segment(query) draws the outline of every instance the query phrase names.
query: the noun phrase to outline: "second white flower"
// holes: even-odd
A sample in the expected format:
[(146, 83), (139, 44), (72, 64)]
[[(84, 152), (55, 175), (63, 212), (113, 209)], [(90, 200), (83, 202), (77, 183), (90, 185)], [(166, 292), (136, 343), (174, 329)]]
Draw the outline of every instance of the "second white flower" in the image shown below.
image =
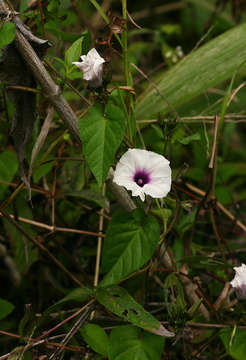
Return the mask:
[(88, 81), (89, 85), (92, 87), (96, 88), (101, 86), (102, 85), (102, 81), (103, 63), (105, 63), (105, 60), (100, 56), (95, 48), (94, 48), (89, 51), (87, 55), (82, 55), (81, 58), (82, 62), (73, 62), (73, 64), (77, 66), (82, 72), (83, 70), (83, 79), (87, 81)]

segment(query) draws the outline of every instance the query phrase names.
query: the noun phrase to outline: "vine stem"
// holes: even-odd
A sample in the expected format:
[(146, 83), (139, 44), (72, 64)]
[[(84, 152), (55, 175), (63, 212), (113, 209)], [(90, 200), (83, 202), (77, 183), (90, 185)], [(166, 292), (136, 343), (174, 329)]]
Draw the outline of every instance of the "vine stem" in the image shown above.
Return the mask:
[[(102, 238), (101, 234), (103, 230), (104, 212), (104, 208), (101, 208), (100, 212), (99, 223), (99, 233), (97, 247), (96, 263), (95, 267), (94, 284), (95, 288), (98, 284), (100, 267), (101, 256), (102, 242)], [(106, 191), (106, 183), (104, 183), (102, 191), (102, 195), (104, 196)], [(90, 320), (92, 320), (94, 318), (95, 312), (96, 311), (92, 311), (90, 316)]]
[[(101, 234), (103, 230), (104, 210), (104, 208), (103, 207), (100, 211), (99, 224), (99, 233), (100, 235), (98, 236), (97, 251), (96, 262), (94, 280), (94, 286), (96, 286), (98, 285), (99, 275), (100, 266), (101, 254), (102, 242), (102, 238)], [(106, 189), (106, 184), (105, 183), (102, 190), (102, 194), (104, 197)]]
[(124, 64), (124, 68), (125, 76), (126, 86), (129, 86), (130, 81), (129, 80), (129, 70), (128, 57), (128, 53), (127, 34), (127, 0), (122, 0), (122, 16), (123, 18), (126, 22), (125, 26), (125, 30), (122, 34), (123, 55)]
[[(110, 22), (110, 20), (107, 15), (103, 9), (96, 0), (89, 0), (93, 6), (97, 9), (99, 13), (106, 23), (107, 24), (111, 23)], [(122, 48), (123, 46), (122, 42), (119, 36), (117, 35), (119, 34), (115, 34), (115, 36)]]
[(15, 226), (18, 231), (34, 244), (50, 258), (63, 272), (67, 274), (67, 276), (71, 279), (78, 285), (82, 287), (84, 287), (83, 283), (68, 270), (54, 255), (50, 252), (48, 248), (44, 246), (41, 242), (38, 241), (36, 237), (31, 236), (25, 229), (20, 226), (16, 220), (10, 217), (10, 215), (3, 210), (1, 208), (1, 213), (8, 222)]
[[(217, 207), (230, 219), (239, 227), (245, 232), (246, 232), (246, 225), (245, 225), (239, 220), (228, 210), (219, 202), (218, 202), (216, 198), (214, 198), (216, 202)], [(196, 193), (202, 196), (205, 196), (206, 192), (202, 190), (191, 184), (187, 183), (184, 184), (188, 187), (187, 188)]]

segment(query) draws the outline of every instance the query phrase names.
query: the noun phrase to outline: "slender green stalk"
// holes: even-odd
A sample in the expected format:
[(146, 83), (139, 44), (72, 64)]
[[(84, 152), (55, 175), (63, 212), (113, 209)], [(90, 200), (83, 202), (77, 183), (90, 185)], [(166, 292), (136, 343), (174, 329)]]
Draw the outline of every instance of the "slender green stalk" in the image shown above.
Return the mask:
[[(132, 79), (129, 68), (128, 53), (128, 43), (127, 39), (128, 35), (127, 28), (127, 0), (122, 0), (122, 16), (125, 21), (125, 27), (124, 31), (121, 36), (123, 55), (124, 72), (125, 78), (125, 82), (126, 86), (132, 86)], [(128, 136), (130, 138), (131, 142), (135, 143), (136, 127), (136, 120), (134, 114), (134, 107), (135, 107), (132, 95), (130, 93), (126, 95), (126, 104), (128, 115), (128, 129), (129, 133)]]
[(162, 216), (163, 224), (163, 235), (160, 240), (159, 243), (160, 244), (161, 244), (165, 237), (165, 235), (167, 232), (167, 221), (163, 213), (162, 208), (158, 199), (157, 198), (155, 199), (157, 207), (160, 212), (161, 218)]
[(105, 13), (101, 7), (97, 2), (96, 0), (90, 0), (91, 3), (98, 11), (107, 24), (109, 24), (110, 21), (108, 17)]
[[(91, 3), (98, 11), (107, 24), (111, 23), (110, 22), (109, 18), (108, 17), (105, 13), (101, 6), (100, 6), (96, 0), (90, 0)], [(123, 47), (120, 37), (119, 38), (118, 34), (115, 34), (115, 36), (120, 44), (121, 46), (122, 47)]]

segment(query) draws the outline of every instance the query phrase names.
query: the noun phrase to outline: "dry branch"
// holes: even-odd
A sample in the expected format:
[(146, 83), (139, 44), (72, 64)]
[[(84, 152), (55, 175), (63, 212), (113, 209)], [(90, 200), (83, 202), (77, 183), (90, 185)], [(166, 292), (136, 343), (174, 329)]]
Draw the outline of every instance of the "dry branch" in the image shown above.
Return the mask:
[[(14, 15), (13, 21), (17, 26), (16, 30), (15, 45), (24, 61), (33, 75), (36, 80), (40, 85), (44, 93), (49, 99), (50, 103), (52, 104), (59, 115), (68, 127), (74, 136), (78, 143), (81, 143), (77, 122), (77, 118), (70, 106), (64, 98), (57, 84), (53, 80), (48, 73), (40, 59), (26, 38), (30, 37), (30, 32), (28, 32), (28, 35), (24, 34), (19, 30), (21, 26), (18, 16)], [(3, 0), (0, 0), (0, 12), (7, 15), (10, 11), (8, 7)], [(21, 29), (26, 29), (23, 25)]]

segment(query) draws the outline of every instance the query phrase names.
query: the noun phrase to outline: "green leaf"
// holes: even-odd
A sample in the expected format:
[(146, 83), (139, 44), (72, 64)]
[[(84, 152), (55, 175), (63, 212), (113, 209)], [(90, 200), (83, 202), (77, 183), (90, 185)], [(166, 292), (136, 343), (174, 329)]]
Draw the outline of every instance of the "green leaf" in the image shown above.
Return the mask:
[(231, 265), (228, 264), (223, 262), (220, 260), (203, 255), (193, 255), (191, 256), (184, 257), (178, 261), (180, 262), (189, 264), (192, 268), (197, 269), (209, 269), (207, 270), (222, 269), (231, 268)]
[(106, 198), (99, 193), (91, 189), (83, 189), (83, 190), (64, 193), (65, 196), (69, 196), (74, 197), (85, 199), (87, 200), (95, 203), (101, 207), (104, 208), (107, 206), (107, 202)]
[(66, 303), (76, 302), (77, 303), (83, 303), (89, 299), (94, 293), (93, 289), (84, 287), (82, 288), (77, 288), (68, 293), (66, 296), (54, 304), (52, 305), (47, 309), (45, 311), (42, 316), (39, 320), (39, 327), (44, 322), (49, 315), (49, 314), (58, 309), (63, 305)]
[(114, 215), (108, 227), (104, 243), (101, 272), (108, 272), (102, 281), (100, 285), (108, 285), (118, 283), (123, 278), (142, 267), (152, 256), (158, 244), (160, 236), (160, 229), (157, 221), (152, 215), (146, 215), (144, 211), (140, 209), (136, 209), (130, 213), (120, 212)]
[[(209, 42), (187, 56), (175, 66), (161, 75), (159, 83), (157, 85), (159, 90), (174, 107), (184, 104), (194, 97), (202, 93), (212, 87), (231, 77), (234, 73), (246, 60), (245, 34), (246, 30), (246, 25), (245, 23), (228, 31)], [(170, 111), (168, 104), (164, 101), (162, 97), (157, 94), (156, 90), (149, 86), (139, 100), (136, 106), (135, 114), (137, 119), (150, 119), (159, 112), (166, 113)]]
[(57, 0), (51, 0), (48, 5), (47, 8), (48, 12), (51, 12), (57, 9), (58, 4)]
[(69, 293), (63, 298), (51, 306), (48, 310), (52, 310), (53, 312), (54, 308), (55, 308), (65, 303), (73, 301), (83, 303), (81, 302), (85, 302), (93, 293), (93, 291), (91, 288), (87, 288), (83, 287), (84, 288), (77, 288), (73, 290)]
[(83, 36), (82, 36), (73, 43), (68, 49), (65, 53), (65, 62), (67, 66), (68, 67), (69, 67), (73, 66), (72, 62), (77, 61), (78, 61), (82, 51), (82, 46)]
[(15, 24), (14, 24), (11, 22), (7, 22), (3, 24), (0, 29), (0, 48), (9, 44), (13, 41), (15, 37), (16, 29)]
[(225, 328), (220, 331), (220, 337), (225, 347), (227, 353), (234, 359), (239, 360), (243, 360), (245, 359), (246, 347), (246, 334), (245, 330), (241, 329), (236, 329), (235, 333), (233, 329), (229, 328)]
[(91, 36), (90, 32), (86, 30), (86, 31), (83, 32), (83, 36), (84, 36), (82, 44), (82, 54), (87, 54), (89, 52), (91, 44)]
[(180, 323), (183, 324), (184, 314), (185, 316), (186, 310), (186, 303), (185, 301), (183, 287), (176, 275), (175, 273), (171, 273), (166, 277), (165, 282), (163, 287), (165, 303), (166, 305), (168, 314), (171, 319), (175, 319), (177, 325), (180, 321)]
[(108, 346), (109, 340), (107, 335), (104, 329), (102, 329), (99, 325), (93, 324), (86, 324), (80, 331), (83, 338), (86, 342), (95, 352), (100, 354), (106, 357), (108, 356)]
[(19, 10), (22, 14), (28, 7), (28, 0), (21, 0), (19, 7)]
[[(14, 256), (15, 263), (17, 267), (21, 274), (23, 274), (28, 271), (31, 265), (38, 259), (38, 255), (39, 251), (27, 238), (22, 235), (14, 225), (10, 223), (5, 219), (3, 219), (3, 223), (6, 231), (11, 241), (10, 242), (13, 249), (12, 249)], [(33, 214), (31, 209), (28, 205), (24, 194), (16, 199), (15, 205), (16, 213), (24, 218), (32, 220), (32, 216)], [(34, 227), (29, 224), (21, 224), (22, 227), (26, 229), (31, 236), (36, 237), (37, 235)]]
[(137, 326), (161, 336), (174, 336), (174, 334), (168, 331), (159, 323), (157, 319), (153, 317), (150, 313), (146, 312), (143, 307), (139, 304), (130, 296), (126, 290), (116, 285), (113, 285), (105, 287), (97, 287), (95, 295), (97, 300), (109, 310), (120, 317), (129, 322)]
[(32, 360), (32, 354), (28, 351), (26, 351), (26, 346), (19, 346), (13, 349), (8, 357), (8, 360)]
[(0, 319), (2, 319), (6, 317), (14, 310), (15, 306), (11, 303), (1, 298), (0, 299)]
[(25, 307), (25, 312), (22, 318), (18, 322), (18, 334), (22, 337), (27, 336), (31, 336), (32, 333), (33, 335), (33, 331), (36, 326), (36, 322), (37, 318), (33, 306), (30, 304)]
[(160, 360), (162, 353), (165, 341), (165, 339), (156, 335), (151, 334), (140, 329), (135, 327), (126, 325), (127, 326), (120, 326), (112, 330), (110, 335), (109, 352), (109, 360)]
[(125, 120), (124, 113), (121, 108), (113, 104), (110, 100), (104, 109), (103, 105), (99, 103), (94, 104), (83, 119), (79, 119), (79, 129), (83, 144), (83, 148), (86, 160), (91, 170), (98, 182), (101, 187), (108, 173), (110, 167), (114, 159), (114, 156), (124, 136), (125, 124)]
[(200, 135), (199, 133), (195, 133), (191, 135), (182, 139), (177, 140), (184, 145), (188, 145), (190, 142), (195, 141), (200, 141), (201, 139)]
[(34, 171), (32, 175), (34, 183), (37, 184), (41, 178), (49, 173), (52, 169), (55, 164), (55, 161), (49, 161), (51, 162), (44, 163), (40, 165)]

